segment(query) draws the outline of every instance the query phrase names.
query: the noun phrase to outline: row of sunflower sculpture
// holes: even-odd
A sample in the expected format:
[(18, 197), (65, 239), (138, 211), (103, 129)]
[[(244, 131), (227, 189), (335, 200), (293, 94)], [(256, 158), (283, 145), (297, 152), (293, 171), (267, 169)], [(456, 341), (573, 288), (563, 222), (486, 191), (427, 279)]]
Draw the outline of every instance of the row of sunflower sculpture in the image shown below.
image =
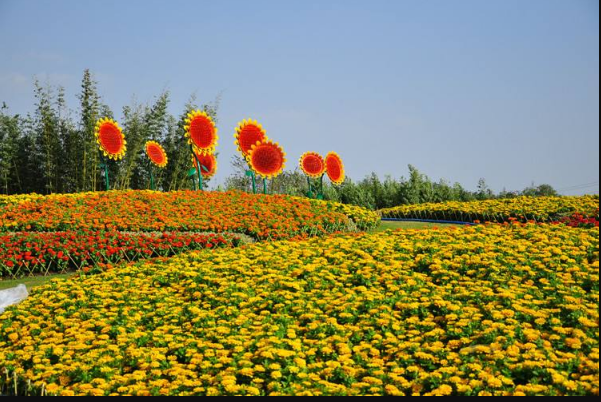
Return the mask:
[[(247, 161), (249, 168), (248, 175), (253, 179), (253, 189), (256, 193), (256, 177), (263, 178), (265, 192), (267, 192), (267, 180), (275, 178), (283, 173), (287, 161), (286, 154), (281, 146), (268, 138), (262, 125), (255, 120), (248, 119), (242, 121), (235, 130), (235, 144), (243, 158)], [(219, 138), (216, 124), (209, 114), (203, 111), (196, 110), (189, 113), (185, 122), (185, 135), (190, 146), (192, 163), (198, 177), (199, 189), (203, 188), (202, 181), (213, 177), (217, 171), (216, 150)], [(325, 158), (315, 152), (307, 152), (299, 160), (300, 167), (307, 177), (309, 188), (309, 196), (323, 197), (323, 180), (326, 174), (334, 185), (341, 185), (345, 180), (345, 169), (341, 157), (335, 152), (329, 152)], [(123, 131), (117, 122), (107, 117), (97, 121), (95, 136), (101, 152), (106, 159), (104, 167), (109, 160), (118, 161), (124, 157), (127, 143)], [(168, 156), (163, 146), (155, 141), (147, 141), (145, 148), (148, 158), (153, 165), (159, 168), (165, 168), (168, 163)], [(150, 183), (154, 183), (153, 176)]]

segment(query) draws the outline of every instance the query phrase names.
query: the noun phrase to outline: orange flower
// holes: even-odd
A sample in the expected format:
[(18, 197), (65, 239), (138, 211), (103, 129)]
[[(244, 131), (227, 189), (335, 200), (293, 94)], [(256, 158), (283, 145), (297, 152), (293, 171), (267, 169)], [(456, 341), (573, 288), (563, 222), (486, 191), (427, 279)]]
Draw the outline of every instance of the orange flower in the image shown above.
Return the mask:
[(319, 178), (324, 174), (326, 170), (326, 166), (324, 160), (322, 156), (314, 152), (307, 152), (301, 157), (300, 162), (300, 166), (303, 172), (308, 176), (312, 178)]
[(276, 143), (269, 141), (261, 143), (257, 143), (251, 147), (247, 161), (256, 174), (265, 178), (275, 178), (283, 172), (286, 161), (286, 155), (282, 148)]
[[(203, 178), (208, 179), (212, 177), (216, 174), (217, 170), (217, 160), (214, 154), (204, 154), (196, 152), (196, 157), (200, 163), (200, 168)], [(195, 167), (197, 167), (196, 160), (193, 156), (193, 162)]]
[(264, 129), (257, 121), (249, 120), (243, 120), (236, 129), (235, 137), (236, 139), (235, 144), (244, 157), (247, 158), (252, 147), (258, 143), (262, 143), (268, 141), (268, 138)]
[(158, 167), (162, 168), (166, 167), (168, 162), (168, 158), (166, 153), (163, 147), (158, 143), (154, 141), (148, 141), (146, 144), (146, 152), (148, 156), (152, 163)]
[(98, 121), (95, 128), (95, 135), (97, 143), (99, 146), (105, 157), (116, 160), (119, 160), (123, 158), (126, 152), (126, 141), (123, 133), (117, 122), (108, 118), (103, 118)]
[(210, 116), (205, 112), (197, 110), (189, 113), (186, 120), (185, 133), (189, 143), (195, 147), (199, 153), (208, 154), (213, 153), (217, 145), (218, 138), (216, 125)]
[(344, 165), (340, 156), (334, 152), (330, 152), (326, 157), (325, 162), (328, 176), (334, 185), (340, 185), (344, 182), (346, 177)]

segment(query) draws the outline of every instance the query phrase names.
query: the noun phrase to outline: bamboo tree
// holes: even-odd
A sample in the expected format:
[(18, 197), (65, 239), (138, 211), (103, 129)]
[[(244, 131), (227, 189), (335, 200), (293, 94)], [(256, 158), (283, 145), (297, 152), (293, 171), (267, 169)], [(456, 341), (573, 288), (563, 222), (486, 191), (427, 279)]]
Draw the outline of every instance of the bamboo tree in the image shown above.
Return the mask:
[(58, 191), (64, 193), (78, 192), (78, 176), (80, 175), (81, 163), (77, 156), (79, 152), (78, 134), (72, 121), (70, 113), (67, 107), (64, 88), (60, 87), (57, 99), (57, 125), (58, 135), (61, 147), (59, 153), (58, 172), (59, 176), (58, 187)]
[(42, 87), (37, 79), (34, 84), (36, 102), (35, 121), (36, 125), (35, 130), (35, 137), (34, 141), (36, 149), (36, 155), (40, 156), (40, 173), (44, 184), (40, 192), (49, 194), (57, 191), (59, 177), (58, 166), (60, 162), (60, 153), (61, 147), (58, 134), (58, 121), (57, 112), (53, 107), (53, 92), (49, 85)]
[(90, 70), (86, 69), (83, 76), (81, 87), (81, 92), (78, 96), (80, 103), (80, 118), (79, 131), (74, 145), (76, 154), (74, 158), (80, 161), (81, 166), (81, 170), (78, 169), (76, 174), (78, 183), (77, 187), (77, 191), (96, 191), (99, 174), (99, 160), (98, 149), (94, 133), (96, 123), (100, 117), (111, 117), (109, 116), (100, 116), (100, 98), (97, 92), (97, 83), (93, 78)]
[(19, 142), (21, 120), (19, 116), (9, 116), (7, 104), (3, 104), (0, 110), (0, 182), (2, 185), (2, 193), (7, 194), (15, 193), (21, 191), (20, 186), (20, 181), (18, 176), (17, 163), (18, 142)]

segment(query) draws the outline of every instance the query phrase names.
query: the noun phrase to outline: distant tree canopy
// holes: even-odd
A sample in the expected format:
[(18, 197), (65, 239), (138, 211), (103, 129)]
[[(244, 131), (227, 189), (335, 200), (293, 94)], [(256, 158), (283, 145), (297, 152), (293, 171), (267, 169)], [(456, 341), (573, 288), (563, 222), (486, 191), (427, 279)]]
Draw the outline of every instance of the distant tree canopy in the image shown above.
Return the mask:
[[(6, 194), (27, 193), (69, 193), (102, 190), (100, 155), (94, 134), (95, 125), (99, 118), (105, 117), (114, 118), (114, 112), (102, 101), (97, 89), (97, 83), (88, 69), (83, 74), (78, 110), (74, 112), (67, 108), (63, 87), (42, 86), (36, 79), (34, 86), (36, 103), (34, 112), (25, 116), (11, 115), (5, 103), (0, 110), (0, 193)], [(127, 151), (125, 158), (121, 162), (110, 163), (111, 189), (149, 189), (151, 169), (155, 169), (157, 188), (165, 191), (192, 188), (192, 183), (188, 177), (192, 164), (189, 147), (183, 136), (183, 129), (187, 113), (194, 109), (202, 109), (216, 119), (219, 101), (199, 107), (193, 95), (179, 116), (168, 114), (169, 92), (163, 92), (150, 104), (131, 104), (122, 109), (123, 120), (118, 120), (126, 133)], [(158, 169), (151, 166), (145, 154), (144, 145), (149, 140), (155, 140), (163, 145), (169, 156), (169, 163), (165, 169)]]
[[(550, 185), (543, 185), (536, 187), (531, 187), (519, 192), (503, 192), (497, 195), (489, 188), (484, 179), (479, 180), (477, 192), (467, 191), (459, 182), (452, 185), (443, 180), (436, 183), (413, 166), (409, 165), (409, 177), (396, 180), (389, 176), (382, 179), (375, 173), (356, 183), (349, 179), (341, 186), (337, 187), (327, 183), (324, 187), (324, 195), (326, 200), (356, 205), (375, 210), (394, 207), (399, 205), (429, 203), (439, 203), (447, 201), (470, 201), (497, 198), (510, 198), (523, 195), (538, 196), (558, 195)], [(271, 190), (275, 192), (297, 196), (305, 196), (308, 192), (308, 185), (306, 176), (298, 170), (291, 172), (287, 172), (270, 183)], [(247, 167), (246, 163), (242, 158), (236, 157), (231, 161), (235, 173), (226, 180), (226, 190), (234, 190), (251, 191), (251, 181), (245, 174)]]

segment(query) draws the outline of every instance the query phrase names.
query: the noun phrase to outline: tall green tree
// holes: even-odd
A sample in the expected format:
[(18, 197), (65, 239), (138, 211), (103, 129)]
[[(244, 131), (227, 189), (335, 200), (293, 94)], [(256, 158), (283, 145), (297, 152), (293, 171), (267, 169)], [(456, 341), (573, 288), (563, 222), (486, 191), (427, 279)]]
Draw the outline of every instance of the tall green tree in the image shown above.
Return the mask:
[(64, 88), (60, 87), (58, 92), (57, 101), (57, 124), (58, 136), (60, 143), (58, 173), (59, 175), (58, 191), (62, 193), (73, 193), (79, 190), (78, 176), (81, 169), (81, 160), (77, 158), (80, 153), (78, 138), (78, 133), (75, 125), (72, 120), (71, 113), (67, 106)]
[(35, 121), (35, 130), (34, 139), (35, 149), (34, 153), (38, 158), (40, 169), (40, 173), (44, 184), (41, 192), (45, 194), (53, 193), (59, 191), (59, 183), (60, 177), (58, 168), (61, 161), (61, 146), (58, 131), (58, 118), (56, 109), (54, 103), (54, 97), (52, 89), (50, 85), (42, 86), (37, 79), (34, 81), (36, 104), (36, 110), (34, 115)]
[(81, 163), (81, 168), (75, 168), (76, 181), (78, 182), (77, 191), (95, 191), (99, 189), (100, 177), (100, 156), (94, 132), (96, 123), (101, 117), (113, 117), (106, 107), (102, 110), (101, 100), (97, 90), (97, 83), (93, 77), (89, 69), (85, 69), (81, 86), (81, 91), (78, 97), (80, 104), (80, 117), (79, 121), (78, 134), (74, 142), (74, 149), (76, 153), (73, 157)]
[(145, 110), (145, 114), (143, 118), (143, 131), (144, 137), (138, 157), (138, 162), (134, 170), (134, 179), (131, 188), (138, 189), (150, 189), (151, 171), (154, 173), (158, 189), (164, 189), (162, 182), (163, 169), (158, 169), (153, 166), (146, 155), (145, 148), (146, 142), (150, 140), (156, 141), (162, 145), (167, 136), (167, 132), (169, 117), (168, 108), (170, 101), (170, 97), (169, 92), (165, 91), (159, 95), (153, 104)]
[(9, 115), (7, 106), (4, 103), (0, 109), (0, 178), (1, 192), (4, 194), (10, 194), (22, 191), (17, 166), (19, 162), (17, 158), (19, 144), (21, 120), (18, 115), (13, 116)]

